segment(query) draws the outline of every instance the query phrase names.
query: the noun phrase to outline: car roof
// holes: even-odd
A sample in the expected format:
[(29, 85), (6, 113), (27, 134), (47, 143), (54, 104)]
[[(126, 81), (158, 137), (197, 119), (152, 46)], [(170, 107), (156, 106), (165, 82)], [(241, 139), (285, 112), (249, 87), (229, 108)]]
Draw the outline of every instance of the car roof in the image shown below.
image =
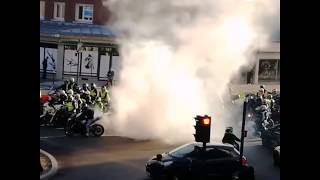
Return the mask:
[[(228, 150), (235, 150), (233, 146), (229, 144), (217, 143), (208, 143), (207, 142), (206, 147), (211, 148), (222, 148)], [(195, 146), (202, 147), (203, 147), (203, 143), (197, 142), (190, 142), (192, 143), (187, 143), (191, 145), (191, 144)]]

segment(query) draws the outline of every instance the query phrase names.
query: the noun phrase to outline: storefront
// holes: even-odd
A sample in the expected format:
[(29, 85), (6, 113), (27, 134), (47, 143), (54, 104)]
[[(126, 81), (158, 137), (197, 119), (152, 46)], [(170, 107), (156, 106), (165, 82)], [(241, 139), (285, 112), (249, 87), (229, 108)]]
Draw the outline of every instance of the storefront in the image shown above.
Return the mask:
[[(71, 76), (87, 79), (95, 79), (99, 81), (106, 80), (108, 71), (112, 70), (114, 71), (118, 71), (120, 67), (120, 60), (117, 46), (114, 42), (114, 35), (104, 26), (80, 24), (78, 26), (71, 23), (57, 23), (48, 21), (48, 22), (40, 22), (40, 29), (41, 33), (40, 37), (40, 77), (42, 77), (43, 79), (44, 69), (46, 69), (46, 79), (51, 80), (60, 80), (68, 78)], [(115, 80), (117, 77), (117, 72), (115, 75)]]

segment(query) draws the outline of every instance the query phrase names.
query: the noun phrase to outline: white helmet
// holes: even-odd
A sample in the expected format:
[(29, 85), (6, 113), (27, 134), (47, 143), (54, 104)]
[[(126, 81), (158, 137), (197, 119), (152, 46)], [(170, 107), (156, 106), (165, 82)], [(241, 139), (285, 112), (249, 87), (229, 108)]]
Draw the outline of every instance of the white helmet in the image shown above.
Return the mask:
[(97, 102), (101, 102), (101, 98), (99, 96), (96, 101)]
[(74, 93), (72, 89), (71, 89), (67, 91), (68, 96), (69, 95), (73, 95)]
[(80, 94), (75, 94), (75, 98), (79, 100), (80, 98)]
[(75, 81), (75, 79), (74, 78), (70, 78), (70, 82), (74, 83)]

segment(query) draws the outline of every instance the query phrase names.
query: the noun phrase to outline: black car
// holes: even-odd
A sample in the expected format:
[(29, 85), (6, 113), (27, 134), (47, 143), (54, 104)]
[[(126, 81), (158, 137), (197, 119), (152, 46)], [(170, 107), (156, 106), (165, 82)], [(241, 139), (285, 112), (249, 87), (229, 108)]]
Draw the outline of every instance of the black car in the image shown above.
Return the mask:
[(196, 142), (183, 145), (169, 152), (157, 155), (150, 159), (146, 164), (146, 170), (149, 177), (156, 179), (204, 179), (208, 178), (223, 179), (245, 179), (250, 180), (254, 179), (254, 172), (253, 168), (248, 166), (247, 159), (243, 156), (242, 161), (242, 165), (239, 164), (240, 154), (232, 145), (222, 144), (207, 144), (205, 152), (202, 148), (202, 143), (194, 143)]
[(269, 148), (275, 148), (275, 147), (280, 145), (280, 124), (277, 124), (267, 130), (263, 130), (261, 133), (262, 145)]

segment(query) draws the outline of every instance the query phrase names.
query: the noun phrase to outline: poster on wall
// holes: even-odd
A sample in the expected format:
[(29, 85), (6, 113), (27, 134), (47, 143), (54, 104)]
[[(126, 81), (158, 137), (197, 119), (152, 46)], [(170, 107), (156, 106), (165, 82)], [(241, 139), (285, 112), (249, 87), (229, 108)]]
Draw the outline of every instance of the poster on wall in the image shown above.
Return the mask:
[(64, 74), (75, 74), (77, 73), (78, 57), (76, 55), (76, 50), (65, 50), (64, 53)]
[(93, 76), (97, 76), (98, 62), (98, 51), (82, 51), (81, 68), (81, 75)]
[(277, 67), (278, 60), (276, 59), (262, 59), (264, 60), (260, 60), (259, 65), (259, 74), (258, 76), (259, 80), (274, 80), (276, 79)]
[(49, 73), (56, 73), (57, 59), (57, 49), (55, 48), (41, 48), (40, 46), (40, 70), (42, 70), (43, 71), (46, 67), (46, 71)]
[(107, 78), (107, 75), (109, 67), (109, 63), (110, 57), (109, 55), (101, 55), (100, 58), (100, 64), (99, 75), (99, 79), (104, 80), (108, 79)]
[(113, 59), (112, 62), (112, 68), (111, 68), (114, 72), (114, 79), (115, 81), (119, 81), (120, 77), (120, 76), (119, 72), (120, 74), (121, 64), (121, 60), (120, 56), (113, 56), (112, 59)]

